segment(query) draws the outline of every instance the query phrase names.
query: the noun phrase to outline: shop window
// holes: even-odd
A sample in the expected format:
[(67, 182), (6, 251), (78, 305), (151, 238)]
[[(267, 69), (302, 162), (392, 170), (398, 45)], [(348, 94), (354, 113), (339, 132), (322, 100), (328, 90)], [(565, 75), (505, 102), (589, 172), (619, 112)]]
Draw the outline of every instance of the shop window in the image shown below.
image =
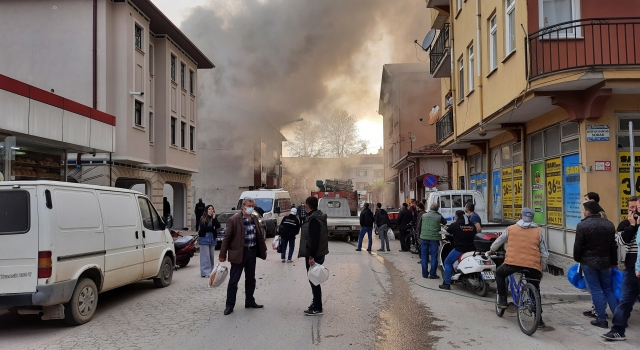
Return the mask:
[(170, 132), (170, 137), (171, 145), (176, 145), (176, 126), (177, 120), (175, 117), (171, 117)]
[(531, 135), (529, 138), (530, 160), (540, 159), (544, 157), (544, 148), (543, 137), (542, 132)]
[(143, 110), (143, 103), (137, 100), (134, 101), (134, 106), (135, 110), (134, 111), (134, 115), (135, 125), (141, 127), (143, 126), (143, 120), (142, 116)]
[(141, 27), (136, 24), (135, 26), (135, 30), (134, 34), (135, 38), (135, 47), (141, 50), (142, 50), (142, 41), (143, 31)]
[(512, 154), (511, 150), (511, 146), (503, 146), (501, 150), (501, 165), (506, 166), (506, 165), (510, 165), (512, 164), (512, 160), (511, 155)]
[(545, 156), (553, 156), (561, 154), (560, 141), (560, 130), (559, 126), (554, 126), (543, 131), (544, 143), (544, 148)]

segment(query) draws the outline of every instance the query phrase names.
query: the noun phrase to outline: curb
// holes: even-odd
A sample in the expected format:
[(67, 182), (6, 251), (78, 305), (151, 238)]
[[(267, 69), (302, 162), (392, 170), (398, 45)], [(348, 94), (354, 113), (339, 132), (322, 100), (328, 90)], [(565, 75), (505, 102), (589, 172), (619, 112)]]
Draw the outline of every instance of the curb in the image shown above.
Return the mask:
[[(587, 301), (591, 301), (591, 297), (589, 293), (579, 293), (581, 292), (573, 293), (563, 293), (541, 292), (541, 298), (547, 300), (575, 301), (579, 301), (583, 300)], [(498, 293), (495, 285), (490, 286), (490, 291), (494, 293)]]

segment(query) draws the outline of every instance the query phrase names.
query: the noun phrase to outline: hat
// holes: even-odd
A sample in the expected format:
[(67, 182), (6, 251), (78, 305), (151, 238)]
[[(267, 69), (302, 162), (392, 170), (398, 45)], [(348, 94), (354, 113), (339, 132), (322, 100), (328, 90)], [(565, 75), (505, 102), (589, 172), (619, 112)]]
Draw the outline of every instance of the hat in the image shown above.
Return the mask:
[(525, 222), (532, 222), (534, 217), (534, 213), (532, 209), (524, 207), (521, 212), (522, 220)]
[(297, 209), (295, 208), (291, 208), (290, 213), (293, 215), (297, 215)]

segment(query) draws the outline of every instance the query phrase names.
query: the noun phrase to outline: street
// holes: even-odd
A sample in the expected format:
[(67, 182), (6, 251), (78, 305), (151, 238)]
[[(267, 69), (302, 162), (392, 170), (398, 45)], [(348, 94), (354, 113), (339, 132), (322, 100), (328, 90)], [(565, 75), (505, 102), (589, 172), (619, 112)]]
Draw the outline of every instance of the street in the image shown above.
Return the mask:
[(499, 319), (493, 311), (494, 293), (483, 299), (459, 286), (452, 286), (451, 292), (438, 289), (439, 280), (426, 280), (421, 277), (416, 255), (398, 252), (399, 241), (391, 241), (391, 252), (377, 253), (379, 242), (374, 236), (373, 253), (355, 252), (355, 242), (331, 241), (325, 264), (332, 274), (323, 287), (324, 316), (306, 317), (302, 312), (309, 304), (311, 295), (303, 260), (294, 258), (294, 263), (281, 263), (279, 254), (269, 249), (267, 261), (258, 260), (256, 302), (265, 305), (264, 309), (243, 309), (244, 282), (240, 283), (236, 308), (230, 316), (223, 316), (227, 283), (216, 289), (207, 288), (206, 279), (200, 277), (197, 257), (185, 268), (175, 271), (172, 284), (165, 289), (156, 289), (151, 281), (140, 282), (101, 294), (94, 319), (86, 325), (70, 328), (61, 321), (41, 321), (37, 316), (0, 315), (0, 349), (218, 349), (292, 349), (315, 348), (338, 349), (441, 349), (473, 347), (503, 349), (577, 349), (594, 348), (631, 349), (640, 347), (640, 313), (636, 309), (632, 314), (626, 342), (606, 342), (598, 336), (606, 331), (589, 325), (590, 319), (581, 314), (591, 306), (589, 301), (569, 302), (544, 299), (543, 314), (547, 327), (528, 337), (519, 331), (513, 306)]

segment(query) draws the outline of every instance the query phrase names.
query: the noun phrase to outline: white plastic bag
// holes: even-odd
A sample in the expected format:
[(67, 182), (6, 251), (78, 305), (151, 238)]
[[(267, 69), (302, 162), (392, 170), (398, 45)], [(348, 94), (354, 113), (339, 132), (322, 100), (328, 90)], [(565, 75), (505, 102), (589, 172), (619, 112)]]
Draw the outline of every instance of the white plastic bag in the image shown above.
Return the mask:
[(277, 250), (280, 245), (281, 241), (281, 237), (280, 235), (276, 235), (272, 243), (272, 248), (273, 250)]
[(389, 240), (395, 240), (395, 236), (393, 231), (392, 229), (388, 229), (387, 236)]
[(226, 278), (228, 274), (228, 268), (219, 264), (217, 265), (216, 265), (211, 274), (209, 278), (209, 287), (217, 287), (221, 285), (224, 281)]
[(310, 282), (314, 284), (316, 286), (326, 281), (329, 277), (329, 270), (324, 267), (323, 265), (316, 263), (310, 267), (308, 273), (308, 277)]

